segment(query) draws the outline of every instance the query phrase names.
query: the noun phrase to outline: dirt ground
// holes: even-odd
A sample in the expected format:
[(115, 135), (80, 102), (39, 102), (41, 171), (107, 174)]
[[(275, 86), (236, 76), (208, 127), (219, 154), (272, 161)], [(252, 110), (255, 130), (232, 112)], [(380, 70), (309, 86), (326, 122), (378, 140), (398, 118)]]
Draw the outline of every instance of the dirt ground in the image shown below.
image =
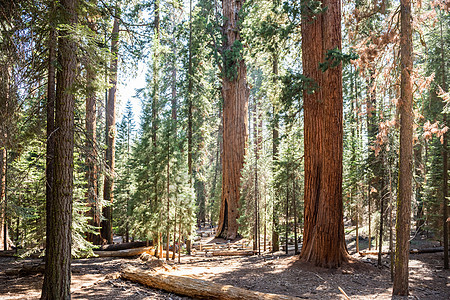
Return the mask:
[[(298, 261), (298, 256), (279, 253), (266, 253), (259, 256), (223, 257), (207, 257), (203, 255), (182, 256), (181, 264), (169, 262), (170, 274), (183, 275), (262, 292), (290, 295), (305, 299), (345, 299), (339, 287), (352, 299), (391, 299), (392, 287), (390, 279), (389, 256), (383, 256), (383, 268), (376, 267), (376, 256), (362, 257), (354, 253), (350, 262), (335, 270), (322, 269)], [(132, 265), (147, 269), (149, 265), (138, 258), (124, 259), (104, 258), (74, 259), (72, 278), (72, 299), (190, 299), (158, 290), (150, 289), (139, 284), (119, 279), (120, 268), (125, 265)], [(405, 299), (450, 299), (450, 270), (443, 270), (443, 252), (426, 254), (411, 254), (410, 259), (410, 285), (411, 295)], [(23, 261), (2, 257), (0, 261), (0, 299), (39, 299), (43, 275), (19, 276), (6, 276), (3, 271)]]

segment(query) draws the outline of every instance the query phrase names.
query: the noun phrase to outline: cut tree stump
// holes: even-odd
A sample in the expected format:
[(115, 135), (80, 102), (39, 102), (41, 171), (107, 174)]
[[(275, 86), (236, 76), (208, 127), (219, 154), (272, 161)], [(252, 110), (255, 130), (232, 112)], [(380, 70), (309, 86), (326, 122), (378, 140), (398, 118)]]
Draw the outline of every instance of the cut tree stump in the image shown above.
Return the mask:
[(152, 246), (152, 242), (147, 243), (147, 241), (136, 241), (138, 242), (134, 242), (115, 244), (104, 245), (100, 246), (97, 250), (96, 248), (95, 251), (114, 251), (130, 249), (135, 248), (145, 247)]
[(94, 255), (95, 254), (99, 257), (128, 257), (140, 255), (146, 252), (150, 254), (150, 255), (154, 255), (155, 251), (156, 250), (152, 247), (143, 247), (139, 248), (136, 248), (123, 250), (111, 251), (94, 251)]
[(245, 300), (260, 299), (273, 300), (277, 299), (284, 300), (290, 300), (301, 299), (295, 297), (284, 295), (264, 293), (244, 289), (228, 285), (224, 285), (198, 279), (188, 277), (157, 273), (147, 271), (135, 267), (127, 266), (121, 272), (121, 277), (129, 280), (143, 284), (152, 288), (160, 289), (180, 295), (188, 296), (198, 299), (210, 299)]

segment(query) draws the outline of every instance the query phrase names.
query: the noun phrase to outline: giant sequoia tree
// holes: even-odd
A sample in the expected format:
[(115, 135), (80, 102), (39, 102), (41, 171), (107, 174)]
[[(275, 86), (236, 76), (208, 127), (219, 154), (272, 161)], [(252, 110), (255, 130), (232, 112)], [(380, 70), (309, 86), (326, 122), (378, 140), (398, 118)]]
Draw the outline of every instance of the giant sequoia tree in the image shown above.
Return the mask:
[(308, 8), (303, 11), (302, 28), (302, 46), (304, 75), (315, 82), (304, 90), (304, 149), (305, 153), (304, 232), (304, 240), (300, 259), (325, 267), (339, 267), (347, 258), (343, 222), (342, 181), (343, 135), (342, 67), (340, 63), (335, 67), (328, 68), (324, 73), (318, 66), (324, 61), (326, 55), (332, 50), (341, 49), (341, 4), (339, 0), (326, 0), (314, 11)]
[(240, 38), (240, 32), (239, 27), (241, 22), (239, 14), (244, 1), (234, 0), (223, 0), (223, 12), (224, 22), (223, 27), (224, 39), (223, 56), (224, 60), (223, 67), (223, 78), (222, 93), (224, 102), (223, 111), (223, 142), (222, 195), (219, 219), (218, 236), (230, 239), (236, 238), (238, 230), (238, 202), (240, 198), (240, 185), (241, 171), (244, 163), (245, 147), (247, 138), (248, 114), (248, 104), (249, 90), (247, 85), (246, 72), (246, 66), (242, 54), (243, 47)]
[(42, 299), (70, 299), (71, 267), (71, 234), (73, 190), (73, 163), (74, 141), (74, 113), (75, 99), (73, 93), (73, 86), (77, 72), (77, 59), (76, 55), (77, 49), (76, 41), (69, 34), (69, 27), (75, 26), (77, 21), (77, 0), (60, 0), (59, 13), (62, 24), (67, 25), (60, 32), (60, 36), (58, 40), (58, 64), (60, 68), (57, 73), (55, 124), (55, 146), (53, 192), (53, 197), (47, 207), (47, 214), (48, 224), (46, 232), (47, 239), (46, 244), (46, 262), (44, 280), (42, 291)]

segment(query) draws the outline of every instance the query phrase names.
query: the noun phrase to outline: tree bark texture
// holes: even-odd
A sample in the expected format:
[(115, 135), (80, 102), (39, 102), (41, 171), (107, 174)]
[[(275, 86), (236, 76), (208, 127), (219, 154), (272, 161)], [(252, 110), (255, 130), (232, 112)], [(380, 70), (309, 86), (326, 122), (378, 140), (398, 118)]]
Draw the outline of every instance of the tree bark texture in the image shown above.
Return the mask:
[(107, 240), (108, 244), (111, 244), (113, 240), (112, 223), (112, 207), (113, 199), (114, 177), (115, 153), (115, 136), (116, 132), (115, 125), (115, 107), (116, 101), (117, 79), (118, 54), (119, 32), (119, 19), (114, 17), (111, 45), (111, 53), (112, 55), (110, 67), (111, 74), (110, 75), (110, 84), (112, 85), (108, 92), (108, 97), (106, 107), (106, 163), (110, 174), (105, 176), (104, 185), (104, 200), (109, 202), (111, 205), (103, 207), (103, 213), (105, 220), (102, 221), (101, 234), (103, 239)]
[(400, 148), (398, 193), (397, 202), (396, 245), (395, 268), (393, 290), (393, 295), (398, 295), (405, 296), (409, 294), (408, 281), (409, 242), (410, 236), (411, 208), (413, 167), (413, 109), (412, 105), (413, 99), (411, 73), (413, 71), (412, 48), (411, 4), (410, 0), (401, 0), (401, 31), (400, 36), (401, 70), (401, 98), (399, 110), (400, 112)]
[[(48, 47), (48, 72), (47, 95), (47, 117), (47, 130), (46, 134), (47, 138), (46, 153), (46, 210), (47, 212), (51, 210), (50, 206), (53, 198), (53, 191), (52, 187), (54, 179), (54, 171), (55, 135), (55, 109), (56, 87), (56, 72), (55, 68), (56, 60), (56, 54), (57, 38), (55, 25), (53, 20), (55, 7), (54, 3), (52, 1), (49, 14), (50, 22), (50, 27)], [(50, 222), (51, 222), (50, 218), (46, 218), (46, 228), (51, 226)], [(52, 246), (46, 243), (46, 247), (50, 247)]]
[[(57, 76), (55, 121), (55, 148), (53, 194), (53, 199), (48, 207), (47, 216), (48, 220), (47, 235), (46, 264), (41, 299), (70, 299), (71, 267), (71, 235), (73, 188), (73, 160), (74, 138), (74, 113), (75, 99), (72, 91), (77, 71), (76, 43), (66, 30), (62, 30), (58, 42), (59, 53), (58, 60), (59, 70)], [(75, 27), (77, 20), (76, 8), (78, 0), (61, 0), (60, 5), (60, 15), (64, 23)]]
[(164, 290), (170, 292), (191, 297), (197, 299), (215, 299), (240, 300), (245, 299), (249, 300), (256, 299), (268, 300), (277, 299), (281, 300), (298, 299), (300, 298), (283, 295), (258, 292), (244, 289), (228, 285), (224, 285), (185, 276), (180, 276), (167, 274), (155, 273), (134, 267), (128, 266), (121, 271), (121, 277), (129, 280), (143, 284), (150, 287)]
[(304, 75), (314, 80), (318, 87), (312, 94), (309, 90), (304, 90), (304, 120), (305, 182), (304, 203), (305, 209), (304, 224), (304, 240), (300, 258), (304, 261), (309, 261), (318, 266), (334, 268), (339, 266), (347, 259), (348, 255), (345, 243), (343, 220), (342, 182), (343, 134), (342, 64), (323, 72), (319, 69), (319, 63), (323, 61), (327, 51), (337, 48), (341, 49), (341, 4), (339, 0), (325, 0), (322, 5), (328, 9), (323, 13), (316, 16), (316, 20), (304, 10), (302, 22), (302, 46)]
[[(224, 102), (223, 113), (223, 139), (222, 194), (220, 212), (219, 217), (218, 236), (228, 239), (235, 239), (238, 234), (238, 202), (240, 198), (240, 182), (241, 172), (244, 163), (245, 147), (248, 135), (248, 103), (249, 91), (246, 78), (246, 68), (244, 60), (242, 57), (233, 62), (227, 61), (224, 65), (225, 73), (223, 77), (222, 93)], [(239, 13), (244, 1), (228, 0), (223, 0), (223, 13), (224, 19), (223, 32), (225, 36), (224, 47), (224, 53), (229, 50), (229, 53), (238, 51), (237, 46), (240, 39), (240, 34), (238, 25), (239, 19)], [(227, 76), (227, 71), (232, 71), (228, 69), (235, 67), (236, 73), (233, 77)]]

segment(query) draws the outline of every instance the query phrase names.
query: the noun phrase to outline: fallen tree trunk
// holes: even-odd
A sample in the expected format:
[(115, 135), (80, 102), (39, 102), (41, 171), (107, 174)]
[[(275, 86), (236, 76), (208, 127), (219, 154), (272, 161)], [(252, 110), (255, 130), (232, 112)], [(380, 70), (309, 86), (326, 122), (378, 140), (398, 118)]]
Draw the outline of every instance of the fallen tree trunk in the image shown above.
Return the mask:
[(11, 276), (18, 276), (18, 275), (22, 276), (40, 273), (43, 273), (45, 269), (45, 264), (44, 262), (41, 262), (37, 263), (25, 263), (6, 270), (4, 271), (6, 275)]
[[(444, 251), (443, 247), (435, 247), (433, 248), (415, 249), (411, 249), (410, 252), (410, 254), (417, 254), (430, 253), (434, 253), (443, 252)], [(378, 251), (360, 251), (359, 254), (360, 256), (373, 255), (378, 255)], [(390, 251), (388, 250), (386, 251), (382, 251), (382, 254), (390, 254)]]
[(198, 299), (225, 299), (229, 300), (260, 299), (273, 300), (277, 299), (286, 300), (294, 300), (299, 298), (283, 295), (263, 293), (244, 289), (228, 285), (224, 285), (198, 279), (182, 276), (149, 272), (135, 267), (128, 266), (121, 271), (121, 277), (129, 280), (143, 284), (150, 287), (160, 289), (181, 295), (192, 297)]
[(231, 250), (229, 251), (211, 251), (208, 253), (212, 253), (212, 256), (249, 256), (254, 255), (254, 251), (252, 250), (243, 250), (239, 251)]
[(103, 245), (97, 249), (94, 250), (97, 251), (114, 251), (130, 249), (135, 248), (145, 247), (152, 246), (152, 242), (147, 243), (147, 241), (136, 241), (138, 242), (134, 242), (115, 244)]
[(95, 254), (100, 257), (128, 257), (140, 255), (146, 252), (150, 254), (150, 255), (154, 255), (155, 251), (153, 247), (143, 247), (139, 248), (136, 248), (123, 250), (113, 251), (94, 251), (94, 255)]
[(15, 256), (16, 252), (16, 250), (7, 250), (5, 251), (0, 251), (0, 257), (11, 257)]

